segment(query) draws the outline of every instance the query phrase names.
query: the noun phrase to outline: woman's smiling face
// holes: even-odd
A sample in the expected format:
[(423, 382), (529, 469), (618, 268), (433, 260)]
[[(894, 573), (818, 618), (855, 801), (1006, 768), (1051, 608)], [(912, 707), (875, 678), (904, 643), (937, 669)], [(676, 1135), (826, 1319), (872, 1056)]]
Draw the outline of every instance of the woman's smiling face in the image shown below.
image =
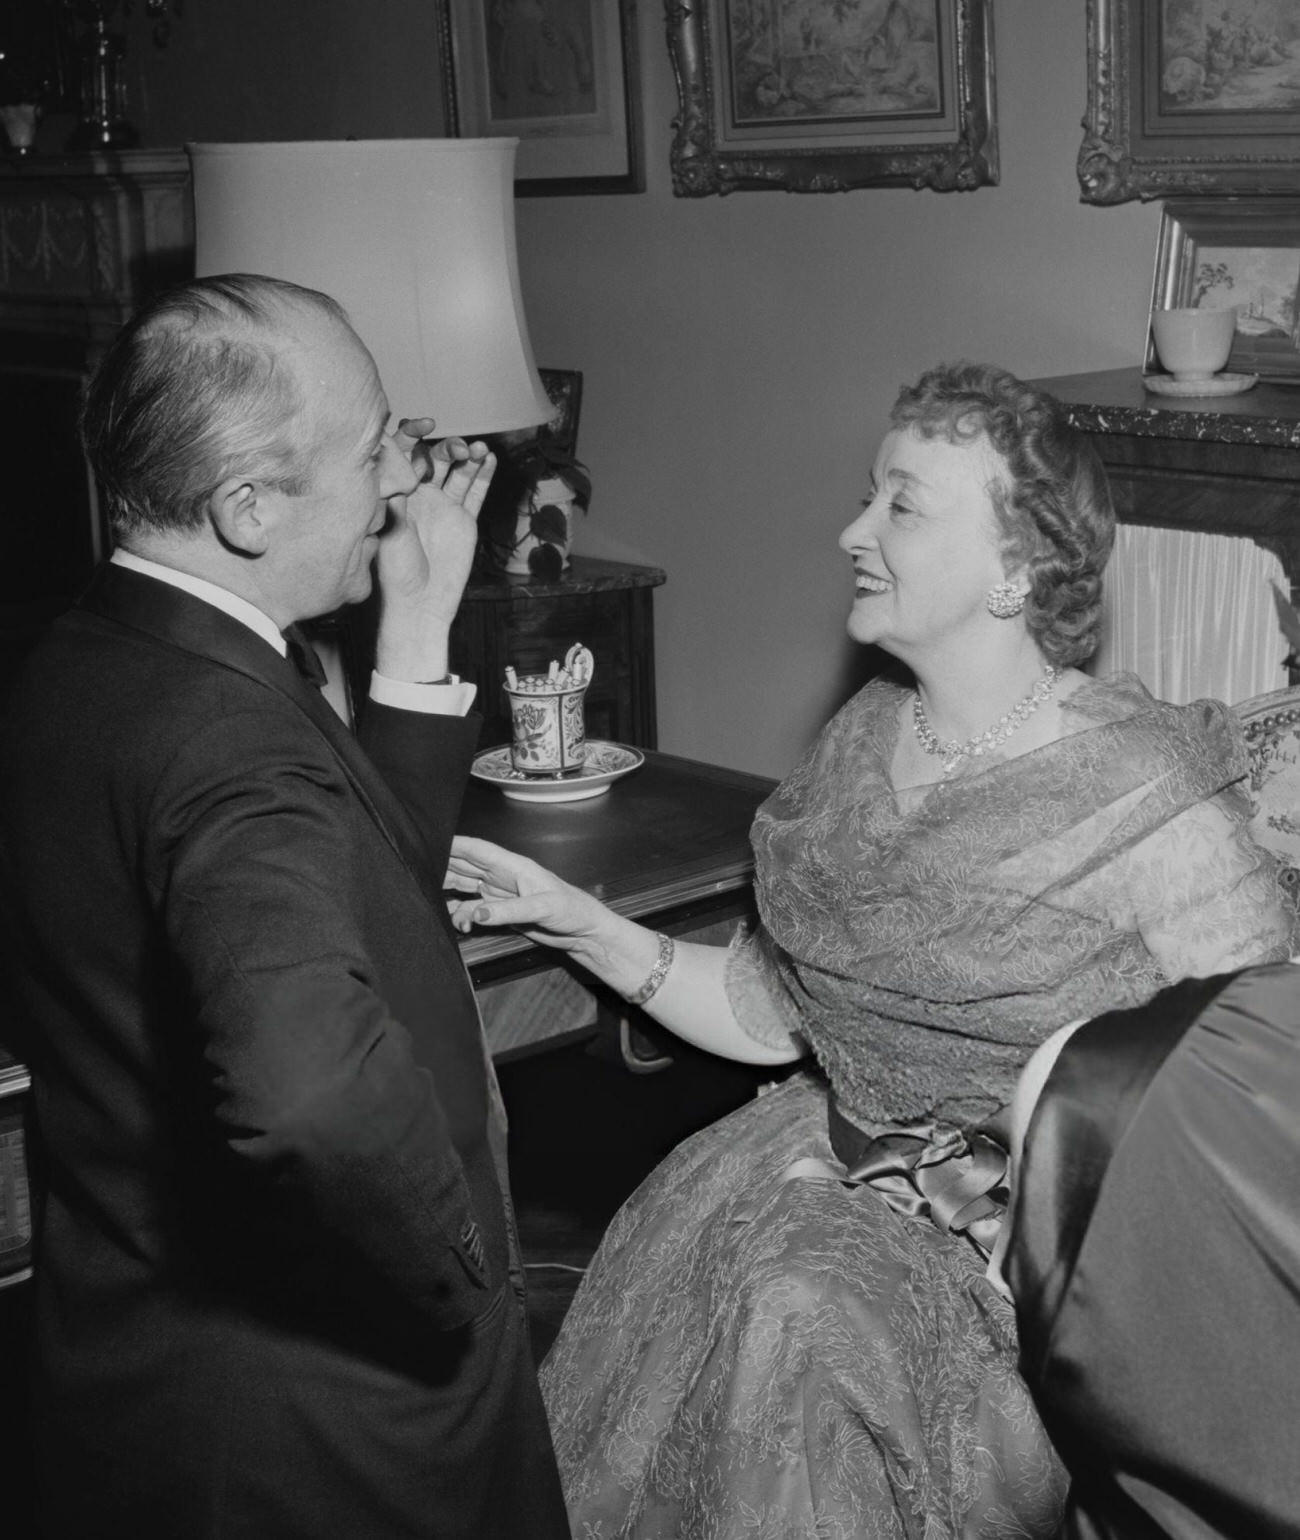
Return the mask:
[(992, 619), (985, 604), (988, 589), (1007, 578), (990, 489), (1006, 472), (1001, 458), (982, 434), (956, 444), (943, 437), (925, 438), (910, 428), (890, 430), (880, 447), (862, 513), (844, 531), (838, 543), (852, 558), (857, 587), (847, 629), (855, 640), (880, 646), (910, 663), (935, 645), (948, 645), (986, 626)]

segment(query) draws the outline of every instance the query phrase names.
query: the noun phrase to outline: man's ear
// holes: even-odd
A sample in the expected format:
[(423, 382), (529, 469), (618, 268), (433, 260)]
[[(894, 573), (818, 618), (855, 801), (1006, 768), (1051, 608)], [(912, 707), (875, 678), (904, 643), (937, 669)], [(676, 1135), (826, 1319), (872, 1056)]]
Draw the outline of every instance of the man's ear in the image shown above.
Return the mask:
[(208, 503), (208, 515), (217, 536), (227, 548), (251, 556), (263, 555), (269, 543), (272, 512), (265, 485), (239, 477), (230, 477), (213, 490)]

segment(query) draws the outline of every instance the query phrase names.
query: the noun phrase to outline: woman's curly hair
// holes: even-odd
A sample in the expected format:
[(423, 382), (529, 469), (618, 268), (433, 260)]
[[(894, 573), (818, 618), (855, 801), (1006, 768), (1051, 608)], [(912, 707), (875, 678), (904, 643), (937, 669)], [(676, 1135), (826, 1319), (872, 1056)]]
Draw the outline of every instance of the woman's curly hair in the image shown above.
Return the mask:
[(1093, 654), (1099, 642), (1103, 572), (1114, 541), (1115, 513), (1104, 468), (1088, 440), (1070, 425), (1057, 399), (996, 366), (962, 362), (937, 366), (899, 393), (891, 414), (891, 425), (960, 444), (983, 435), (1004, 461), (1006, 472), (989, 490), (1009, 567), (1026, 566), (1030, 584), (1024, 611), (1025, 625), (1046, 659), (1059, 668), (1081, 663)]

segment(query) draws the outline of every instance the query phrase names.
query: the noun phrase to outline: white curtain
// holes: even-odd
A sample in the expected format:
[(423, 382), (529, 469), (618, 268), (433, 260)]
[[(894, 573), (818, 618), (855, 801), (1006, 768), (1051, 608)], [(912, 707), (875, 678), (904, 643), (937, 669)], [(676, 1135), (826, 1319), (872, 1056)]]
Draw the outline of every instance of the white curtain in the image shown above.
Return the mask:
[(1277, 624), (1271, 582), (1290, 592), (1279, 559), (1247, 538), (1121, 525), (1105, 581), (1103, 637), (1090, 671), (1100, 674), (1121, 670), (1135, 672), (1155, 697), (1180, 704), (1207, 697), (1234, 704), (1288, 683), (1282, 660), (1289, 650)]

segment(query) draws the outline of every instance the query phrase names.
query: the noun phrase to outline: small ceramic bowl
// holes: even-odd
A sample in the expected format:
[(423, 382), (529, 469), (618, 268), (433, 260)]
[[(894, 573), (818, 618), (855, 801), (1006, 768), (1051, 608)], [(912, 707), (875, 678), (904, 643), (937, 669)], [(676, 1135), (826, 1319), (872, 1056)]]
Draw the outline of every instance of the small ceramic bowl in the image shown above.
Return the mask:
[(1162, 366), (1178, 381), (1206, 380), (1222, 369), (1230, 356), (1236, 329), (1236, 307), (1227, 307), (1222, 309), (1176, 308), (1156, 310), (1152, 313), (1151, 322), (1155, 345)]

